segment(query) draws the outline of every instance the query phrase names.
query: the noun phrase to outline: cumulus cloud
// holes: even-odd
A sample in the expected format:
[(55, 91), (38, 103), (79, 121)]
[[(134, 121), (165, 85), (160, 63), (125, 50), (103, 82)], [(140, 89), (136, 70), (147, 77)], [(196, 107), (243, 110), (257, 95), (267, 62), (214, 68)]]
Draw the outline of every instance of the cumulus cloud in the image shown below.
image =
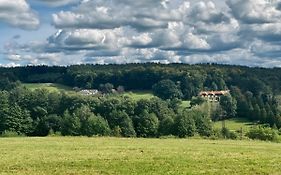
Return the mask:
[(73, 11), (62, 11), (59, 13), (53, 15), (54, 25), (58, 28), (85, 28), (106, 29), (117, 28), (128, 25), (139, 30), (147, 30), (157, 28), (165, 28), (169, 19), (174, 17), (169, 12), (162, 4), (162, 0), (157, 0), (153, 1), (149, 0), (136, 1), (122, 0), (98, 0), (94, 1), (90, 0), (85, 0), (87, 1), (82, 1), (80, 5)]
[(265, 0), (228, 0), (227, 3), (232, 12), (234, 16), (235, 17), (241, 21), (241, 22), (249, 24), (258, 23), (267, 23), (279, 21), (281, 16), (281, 12), (278, 10), (277, 5), (277, 1)]
[(28, 3), (24, 0), (0, 0), (0, 21), (2, 21), (11, 25), (12, 26), (22, 28), (22, 29), (33, 30), (38, 28), (40, 22), (37, 15), (30, 7)]
[(53, 25), (58, 31), (43, 41), (33, 41), (20, 44), (16, 36), (11, 42), (7, 42), (4, 49), (7, 60), (18, 63), (22, 62), (32, 64), (60, 64), (96, 63), (105, 64), (109, 63), (152, 62), (170, 63), (174, 62), (193, 63), (212, 62), (228, 64), (239, 64), (257, 66), (281, 66), (280, 56), (281, 32), (281, 4), (280, 0), (160, 0), (143, 0), (139, 1), (125, 0), (43, 0), (37, 0), (48, 5), (56, 7), (74, 3), (73, 8), (67, 8), (52, 15)]
[(48, 5), (49, 6), (53, 7), (57, 7), (71, 4), (77, 3), (80, 1), (78, 0), (33, 0), (36, 1), (41, 2)]

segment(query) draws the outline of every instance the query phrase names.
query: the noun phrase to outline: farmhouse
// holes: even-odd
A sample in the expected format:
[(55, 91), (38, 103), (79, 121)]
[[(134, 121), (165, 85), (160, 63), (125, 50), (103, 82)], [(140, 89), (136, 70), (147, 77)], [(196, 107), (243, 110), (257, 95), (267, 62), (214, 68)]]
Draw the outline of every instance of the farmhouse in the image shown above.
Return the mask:
[(230, 91), (228, 90), (225, 90), (221, 91), (202, 91), (199, 93), (199, 97), (200, 96), (210, 101), (212, 101), (216, 102), (220, 100), (220, 97), (225, 95), (229, 94)]

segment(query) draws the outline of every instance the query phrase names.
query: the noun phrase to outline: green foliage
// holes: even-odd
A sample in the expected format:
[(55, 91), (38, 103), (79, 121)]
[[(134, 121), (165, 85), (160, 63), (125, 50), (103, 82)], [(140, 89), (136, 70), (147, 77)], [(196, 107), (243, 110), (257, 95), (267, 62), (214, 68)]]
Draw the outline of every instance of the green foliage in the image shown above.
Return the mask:
[(135, 126), (136, 124), (136, 130), (137, 136), (142, 137), (156, 137), (158, 134), (159, 121), (155, 114), (153, 113), (148, 113), (148, 111), (144, 110), (137, 116)]
[(174, 127), (175, 123), (173, 118), (169, 116), (166, 117), (162, 120), (160, 121), (159, 128), (159, 134), (163, 136), (165, 136), (170, 135), (175, 133), (175, 131)]
[(224, 127), (221, 129), (221, 134), (223, 138), (228, 139), (233, 139), (234, 140), (238, 138), (238, 136), (234, 131), (230, 131), (228, 128)]
[[(11, 130), (21, 134), (32, 136), (45, 136), (53, 132), (60, 132), (64, 135), (103, 135), (109, 131), (98, 133), (91, 128), (90, 122), (93, 127), (97, 123), (108, 123), (110, 130), (118, 129), (120, 136), (127, 137), (141, 136), (141, 132), (145, 137), (158, 137), (173, 134), (178, 135), (176, 124), (183, 111), (188, 111), (195, 122), (195, 133), (204, 136), (210, 136), (210, 117), (214, 120), (233, 117), (246, 118), (256, 123), (267, 124), (281, 128), (280, 101), (275, 95), (281, 93), (281, 69), (269, 69), (251, 68), (236, 66), (214, 65), (210, 64), (194, 65), (172, 64), (168, 65), (154, 64), (129, 64), (127, 65), (84, 65), (64, 67), (51, 67), (43, 66), (11, 68), (0, 68), (0, 133)], [(111, 94), (104, 94), (97, 96), (84, 96), (74, 93), (70, 93), (72, 87), (91, 88), (98, 89), (101, 84), (104, 93), (111, 93), (113, 87), (124, 87), (119, 89), (121, 93), (125, 89), (135, 93)], [(203, 102), (201, 98), (196, 98), (201, 90), (217, 90), (230, 89), (231, 96), (222, 97), (220, 104), (215, 102)], [(167, 101), (162, 100), (149, 93), (154, 89), (156, 94)], [(155, 117), (143, 117), (146, 122), (142, 121), (143, 116), (153, 115)], [(27, 87), (21, 85), (18, 80), (22, 81)], [(50, 88), (60, 89), (54, 91)], [(178, 98), (184, 98), (183, 102)]]
[(197, 133), (201, 136), (205, 136), (210, 137), (212, 134), (212, 123), (211, 119), (207, 116), (199, 112), (198, 112), (194, 118), (195, 120), (196, 129)]
[(20, 134), (18, 132), (12, 131), (4, 131), (1, 135), (0, 133), (0, 137), (23, 137), (26, 135)]
[(203, 98), (201, 97), (193, 97), (190, 102), (191, 107), (198, 105), (201, 105), (205, 102), (207, 101)]
[(62, 128), (62, 132), (61, 130), (62, 135), (67, 136), (65, 135), (78, 136), (80, 134), (79, 131), (81, 127), (81, 124), (79, 118), (75, 116), (73, 116), (68, 112), (70, 111), (65, 111), (63, 117)]
[(86, 124), (84, 129), (85, 135), (90, 136), (97, 135), (106, 136), (110, 134), (110, 129), (108, 123), (105, 119), (100, 116), (97, 116), (93, 114), (87, 119), (87, 124)]
[(124, 137), (134, 137), (136, 136), (136, 132), (135, 132), (132, 120), (127, 114), (125, 111), (117, 111), (115, 110), (111, 112), (109, 116), (110, 116), (110, 119), (109, 119), (111, 126), (111, 128), (118, 128), (120, 129), (120, 133), (119, 134)]
[(194, 119), (192, 114), (188, 112), (186, 112), (181, 115), (178, 116), (175, 123), (176, 133), (178, 136), (182, 138), (187, 137), (191, 137), (195, 135), (196, 131), (196, 127)]
[(0, 91), (0, 134), (4, 131), (6, 130), (6, 124), (5, 124), (7, 117), (8, 119), (9, 113), (9, 96), (8, 92), (4, 91)]
[(99, 89), (102, 93), (112, 93), (112, 91), (114, 87), (111, 83), (108, 83), (104, 84), (100, 84)]
[(223, 116), (223, 119), (227, 118), (231, 118), (236, 116), (237, 103), (236, 99), (232, 98), (232, 96), (230, 95), (225, 95), (220, 98), (220, 105), (223, 111), (225, 116)]
[(29, 134), (27, 133), (31, 130), (32, 124), (32, 120), (28, 111), (26, 110), (21, 109), (17, 104), (14, 105), (9, 107), (7, 114), (3, 119), (2, 122), (2, 124), (4, 128), (4, 130), (15, 132), (16, 132), (19, 134)]
[(250, 138), (253, 139), (255, 139), (267, 141), (274, 141), (276, 142), (281, 141), (280, 138), (279, 133), (278, 135), (278, 130), (267, 127), (264, 127), (260, 126), (258, 127), (254, 127), (248, 131), (246, 135)]
[(153, 85), (152, 89), (154, 94), (155, 95), (163, 99), (167, 99), (182, 98), (182, 93), (178, 86), (172, 81), (170, 80), (163, 80), (157, 83), (158, 84)]

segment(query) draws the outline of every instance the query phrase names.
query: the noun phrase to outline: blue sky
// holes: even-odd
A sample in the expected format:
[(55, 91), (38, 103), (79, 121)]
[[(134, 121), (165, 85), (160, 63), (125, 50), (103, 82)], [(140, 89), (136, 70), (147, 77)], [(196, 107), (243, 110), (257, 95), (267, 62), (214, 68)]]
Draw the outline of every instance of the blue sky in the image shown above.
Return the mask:
[(41, 64), (54, 65), (65, 65), (87, 63), (97, 63), (101, 64), (116, 63), (156, 62), (167, 63), (217, 63), (269, 67), (281, 67), (281, 0), (148, 0), (135, 1), (130, 0), (0, 0), (0, 66), (37, 65)]

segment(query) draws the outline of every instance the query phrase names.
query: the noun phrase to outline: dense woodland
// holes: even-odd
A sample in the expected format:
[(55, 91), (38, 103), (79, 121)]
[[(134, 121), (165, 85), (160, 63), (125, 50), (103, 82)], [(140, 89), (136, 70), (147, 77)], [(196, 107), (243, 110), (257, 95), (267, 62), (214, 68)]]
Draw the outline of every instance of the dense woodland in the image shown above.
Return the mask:
[[(279, 95), (281, 91), (281, 69), (277, 68), (268, 69), (262, 68), (253, 68), (238, 66), (207, 64), (194, 65), (178, 64), (165, 65), (151, 63), (147, 64), (105, 65), (80, 65), (64, 67), (33, 66), (10, 68), (0, 68), (0, 133), (11, 131), (30, 136), (44, 136), (52, 132), (58, 132), (64, 135), (111, 135), (129, 137), (157, 137), (165, 135), (175, 135), (181, 137), (192, 136), (196, 134), (203, 136), (210, 136), (216, 134), (212, 127), (211, 120), (222, 120), (226, 118), (241, 117), (260, 123), (265, 123), (272, 127), (281, 128), (281, 116), (279, 106)], [(123, 88), (127, 91), (132, 90), (151, 90), (158, 98), (137, 101), (120, 95), (106, 94), (95, 96), (85, 96), (39, 90), (31, 91), (22, 86), (21, 83), (57, 83), (85, 89), (106, 89), (106, 87)], [(224, 90), (228, 88), (232, 94), (223, 98), (220, 103), (211, 108), (209, 103), (204, 108), (204, 100), (197, 97), (199, 92), (203, 90)], [(180, 100), (191, 100), (192, 108), (180, 110)]]

